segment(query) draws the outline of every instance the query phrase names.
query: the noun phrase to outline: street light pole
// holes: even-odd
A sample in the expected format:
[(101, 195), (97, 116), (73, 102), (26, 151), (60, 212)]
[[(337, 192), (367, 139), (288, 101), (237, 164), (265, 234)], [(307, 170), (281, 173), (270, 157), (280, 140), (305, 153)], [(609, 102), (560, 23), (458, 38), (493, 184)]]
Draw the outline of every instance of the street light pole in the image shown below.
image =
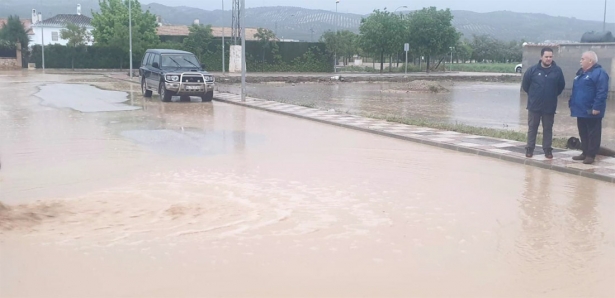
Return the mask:
[(341, 0), (336, 0), (336, 5), (335, 22), (335, 26), (336, 28), (335, 33), (335, 37), (334, 42), (335, 40), (334, 59), (334, 73), (337, 73), (337, 56), (338, 36), (338, 5), (340, 1)]
[[(45, 69), (45, 50), (44, 33), (44, 26), (45, 25), (41, 24), (41, 28), (42, 46), (42, 66), (43, 72)], [(42, 14), (39, 14), (40, 17), (38, 21), (41, 22), (42, 22)]]
[(132, 68), (133, 64), (132, 58), (133, 60), (132, 53), (132, 27), (131, 8), (131, 4), (132, 0), (128, 0), (129, 8), (129, 53), (130, 73), (130, 79), (132, 80), (133, 76), (133, 72)]
[[(222, 73), (225, 74), (225, 29), (224, 22), (223, 20), (222, 27)], [(222, 0), (222, 15), (224, 16), (224, 0)], [(223, 18), (224, 21), (224, 17)]]
[(246, 66), (245, 41), (245, 0), (241, 0), (240, 14), (241, 34), (241, 47), (242, 55), (241, 59), (242, 63), (242, 67), (241, 88), (241, 100), (246, 102)]
[(455, 48), (456, 47), (449, 47), (451, 51), (451, 56), (449, 70), (450, 71), (452, 72), (453, 56), (453, 52)]
[[(394, 10), (393, 14), (395, 14), (395, 12), (401, 8), (406, 8), (408, 7), (404, 5), (399, 7)], [(397, 52), (397, 58), (396, 56), (397, 64), (396, 68), (397, 67), (399, 66), (399, 52)], [(403, 16), (401, 12), (400, 13), (400, 19), (403, 20)], [(407, 59), (407, 51), (406, 53), (406, 61)], [(407, 68), (407, 60), (406, 62), (406, 70)], [(407, 70), (404, 72), (407, 73)], [(390, 67), (392, 67), (391, 64)]]
[(603, 32), (606, 32), (606, 18), (607, 4), (607, 0), (605, 0), (604, 16), (603, 23)]

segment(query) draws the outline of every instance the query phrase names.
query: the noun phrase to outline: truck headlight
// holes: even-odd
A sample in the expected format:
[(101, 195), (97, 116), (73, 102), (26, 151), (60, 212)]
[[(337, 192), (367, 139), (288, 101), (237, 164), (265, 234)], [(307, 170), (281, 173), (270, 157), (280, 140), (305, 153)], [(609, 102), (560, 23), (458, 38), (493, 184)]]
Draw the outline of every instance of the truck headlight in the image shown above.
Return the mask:
[(174, 82), (179, 80), (179, 76), (175, 75), (167, 75), (166, 78), (167, 82), (168, 81)]
[(205, 76), (205, 81), (208, 82), (214, 82), (214, 77), (212, 76)]

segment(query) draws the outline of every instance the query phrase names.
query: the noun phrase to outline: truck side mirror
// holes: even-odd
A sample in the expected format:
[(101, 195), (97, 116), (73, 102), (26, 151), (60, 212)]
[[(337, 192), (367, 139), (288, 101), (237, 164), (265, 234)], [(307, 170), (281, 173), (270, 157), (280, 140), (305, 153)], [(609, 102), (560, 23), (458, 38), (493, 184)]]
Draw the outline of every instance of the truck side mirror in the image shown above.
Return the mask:
[(158, 62), (153, 62), (152, 65), (153, 68), (157, 68), (158, 70), (159, 66)]

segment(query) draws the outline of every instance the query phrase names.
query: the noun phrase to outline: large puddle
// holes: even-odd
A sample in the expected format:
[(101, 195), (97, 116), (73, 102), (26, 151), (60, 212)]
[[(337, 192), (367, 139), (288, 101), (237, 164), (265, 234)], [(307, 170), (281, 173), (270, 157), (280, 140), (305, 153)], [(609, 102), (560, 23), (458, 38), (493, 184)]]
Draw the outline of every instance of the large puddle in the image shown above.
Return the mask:
[(137, 110), (141, 108), (139, 107), (123, 104), (129, 100), (127, 92), (102, 90), (93, 86), (81, 84), (51, 84), (40, 86), (40, 91), (34, 95), (42, 99), (42, 105), (58, 108), (68, 108), (85, 113), (123, 111)]
[[(328, 110), (333, 109), (339, 112), (364, 115), (391, 116), (425, 120), (433, 122), (466, 124), (467, 125), (527, 132), (527, 96), (521, 91), (519, 83), (502, 83), (442, 82), (449, 92), (434, 93), (428, 92), (399, 92), (404, 90), (404, 83), (313, 83), (290, 85), (292, 84), (247, 84), (249, 95), (254, 97), (319, 108)], [(576, 119), (571, 117), (566, 98), (562, 97), (559, 101), (554, 130), (555, 137), (567, 138), (578, 135)], [(603, 144), (615, 149), (615, 103), (608, 102), (603, 127)], [(221, 90), (240, 93), (240, 88), (236, 86), (220, 85)]]
[[(604, 182), (394, 139), (309, 121), (221, 103), (161, 103), (158, 98), (132, 97), (136, 111), (89, 113), (40, 105), (34, 83), (12, 86), (12, 98), (0, 97), (0, 203), (0, 297), (11, 297), (379, 297), (615, 297), (615, 220), (614, 185)], [(0, 88), (9, 86), (0, 77)]]
[(234, 151), (239, 144), (242, 146), (253, 146), (262, 142), (264, 138), (248, 135), (244, 132), (224, 131), (207, 131), (192, 129), (182, 129), (180, 130), (137, 130), (123, 131), (120, 135), (145, 147), (154, 152), (169, 155), (212, 155), (225, 153)]

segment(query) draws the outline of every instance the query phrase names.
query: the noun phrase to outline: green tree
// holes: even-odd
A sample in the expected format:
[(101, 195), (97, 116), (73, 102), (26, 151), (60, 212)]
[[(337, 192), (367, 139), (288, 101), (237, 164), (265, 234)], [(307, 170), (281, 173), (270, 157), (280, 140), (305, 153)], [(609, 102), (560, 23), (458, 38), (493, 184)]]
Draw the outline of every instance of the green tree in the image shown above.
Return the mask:
[(99, 0), (99, 4), (100, 12), (92, 12), (92, 25), (94, 29), (92, 33), (94, 39), (98, 45), (114, 47), (119, 49), (118, 53), (124, 56), (128, 51), (129, 46), (128, 39), (128, 26), (129, 20), (128, 7), (129, 1), (131, 1), (131, 5), (133, 53), (133, 61), (140, 61), (134, 57), (141, 57), (147, 48), (159, 44), (159, 38), (156, 32), (157, 25), (155, 16), (148, 11), (143, 11), (138, 0)]
[(379, 55), (381, 59), (380, 71), (382, 74), (385, 54), (390, 54), (395, 53), (402, 42), (402, 38), (405, 31), (405, 27), (399, 15), (390, 12), (385, 9), (381, 11), (377, 9), (369, 16), (361, 20), (360, 29), (360, 43), (363, 50), (367, 52)]
[(211, 25), (195, 24), (189, 27), (189, 35), (183, 41), (184, 50), (185, 49), (193, 53), (202, 61), (203, 55), (208, 52), (208, 48), (210, 44), (213, 39), (213, 35)]
[(457, 45), (455, 46), (455, 50), (454, 55), (458, 63), (460, 59), (464, 64), (465, 62), (471, 59), (473, 50), (471, 45), (469, 41), (467, 40), (463, 40), (465, 41), (458, 41)]
[(338, 38), (338, 37), (334, 31), (330, 30), (324, 32), (322, 36), (320, 37), (319, 41), (325, 44), (326, 51), (332, 56), (335, 52), (337, 48)]
[(472, 46), (473, 50), (472, 57), (476, 62), (482, 62), (487, 60), (491, 60), (493, 57), (493, 52), (495, 45), (495, 40), (491, 37), (487, 35), (482, 35), (478, 36), (474, 35), (473, 37)]
[(325, 43), (327, 53), (331, 55), (336, 53), (340, 56), (344, 57), (345, 63), (346, 65), (349, 59), (354, 55), (359, 53), (358, 36), (357, 34), (353, 32), (348, 30), (338, 31), (337, 34), (333, 30), (326, 31), (321, 37), (319, 41)]
[(505, 61), (509, 63), (512, 62), (520, 62), (522, 61), (523, 51), (522, 47), (523, 41), (519, 42), (515, 41), (510, 41), (507, 47), (507, 61)]
[[(104, 43), (96, 43), (102, 46), (107, 46), (115, 52), (114, 56), (118, 57), (120, 70), (123, 67), (125, 59), (128, 58), (128, 49), (127, 40), (129, 40), (129, 29), (127, 24), (117, 22), (114, 24), (113, 31), (117, 33), (112, 36)], [(133, 38), (133, 50), (135, 45), (135, 41)]]
[(351, 31), (347, 30), (342, 31), (338, 32), (339, 38), (339, 53), (343, 56), (345, 60), (345, 64), (349, 63), (349, 59), (353, 57), (354, 55), (358, 53), (357, 44), (356, 40), (358, 39), (358, 35)]
[(7, 21), (0, 29), (0, 40), (4, 41), (3, 43), (9, 47), (14, 48), (18, 41), (21, 45), (21, 50), (27, 49), (30, 41), (27, 33), (21, 21), (17, 15), (13, 16), (12, 15), (8, 17)]
[(256, 32), (253, 37), (257, 38), (261, 46), (262, 50), (262, 61), (265, 62), (265, 56), (267, 49), (274, 53), (278, 50), (276, 40), (276, 36), (274, 32), (268, 29), (262, 28), (258, 28)]
[(460, 36), (452, 24), (453, 15), (449, 9), (443, 10), (439, 10), (435, 7), (429, 7), (418, 11), (412, 12), (407, 20), (408, 22), (408, 31), (410, 43), (420, 55), (424, 55), (427, 61), (427, 72), (430, 72), (430, 58), (449, 53), (449, 47), (455, 46)]
[(63, 39), (68, 41), (67, 45), (71, 52), (71, 66), (74, 71), (74, 58), (78, 48), (81, 48), (91, 41), (91, 36), (85, 26), (79, 26), (72, 23), (66, 24), (66, 28), (60, 31), (60, 37)]

